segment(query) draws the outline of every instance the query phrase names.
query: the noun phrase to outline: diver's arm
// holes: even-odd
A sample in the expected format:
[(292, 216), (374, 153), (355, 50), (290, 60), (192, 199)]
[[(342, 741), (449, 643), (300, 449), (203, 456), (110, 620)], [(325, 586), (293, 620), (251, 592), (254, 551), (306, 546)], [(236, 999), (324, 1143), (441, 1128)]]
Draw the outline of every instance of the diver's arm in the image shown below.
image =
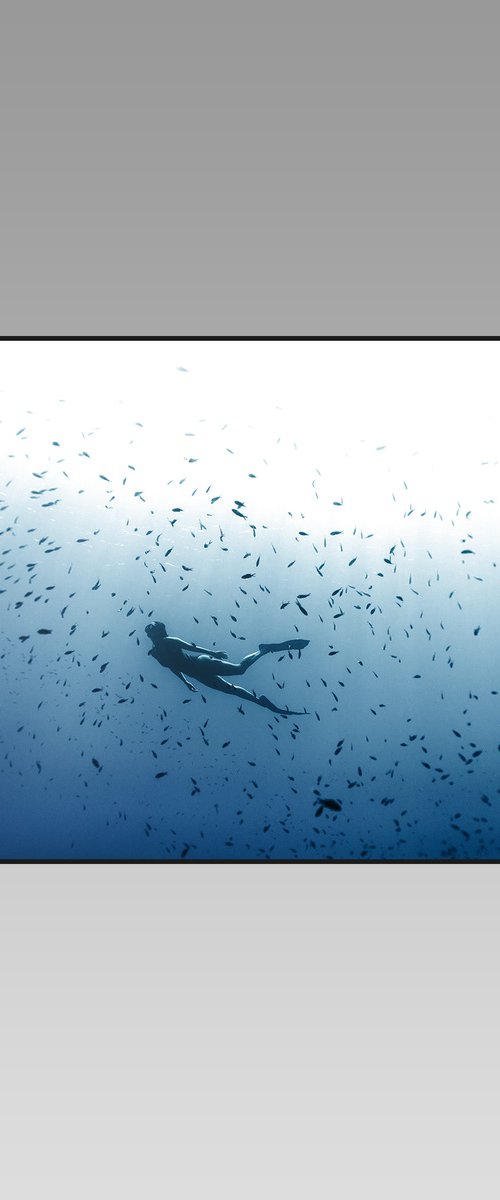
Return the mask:
[(178, 638), (172, 638), (168, 640), (174, 641), (180, 647), (189, 651), (209, 655), (214, 658), (227, 658), (226, 652), (217, 652), (200, 646), (192, 642), (190, 643)]
[(182, 681), (183, 681), (190, 691), (197, 692), (197, 690), (186, 678), (182, 672), (176, 670), (172, 672)]
[(168, 643), (174, 643), (176, 647), (201, 653), (212, 653), (210, 651), (198, 646), (193, 642), (188, 642), (176, 637), (167, 636), (164, 640)]
[(228, 655), (224, 652), (218, 652), (213, 650), (200, 647), (196, 645), (189, 646), (189, 648), (199, 653), (206, 654), (213, 658), (220, 659), (226, 659)]
[(227, 653), (213, 650), (209, 649), (205, 649), (197, 646), (192, 647), (192, 649), (199, 653), (209, 655), (213, 659), (224, 660), (228, 658)]

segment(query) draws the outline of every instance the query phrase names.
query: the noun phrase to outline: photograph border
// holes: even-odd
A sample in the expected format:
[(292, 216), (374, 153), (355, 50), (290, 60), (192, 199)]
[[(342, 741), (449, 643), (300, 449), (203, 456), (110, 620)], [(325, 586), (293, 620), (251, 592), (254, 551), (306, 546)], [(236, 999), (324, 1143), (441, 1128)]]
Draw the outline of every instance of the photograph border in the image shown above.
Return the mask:
[[(188, 858), (153, 857), (143, 858), (4, 858), (0, 856), (0, 865), (138, 865), (198, 866), (203, 865), (264, 865), (268, 866), (285, 865), (329, 866), (346, 865), (358, 866), (373, 865), (443, 865), (447, 866), (488, 865), (499, 865), (500, 858), (372, 858), (335, 858), (331, 857), (305, 858)], [(132, 335), (0, 335), (0, 344), (4, 342), (334, 342), (500, 342), (500, 335), (262, 335)]]

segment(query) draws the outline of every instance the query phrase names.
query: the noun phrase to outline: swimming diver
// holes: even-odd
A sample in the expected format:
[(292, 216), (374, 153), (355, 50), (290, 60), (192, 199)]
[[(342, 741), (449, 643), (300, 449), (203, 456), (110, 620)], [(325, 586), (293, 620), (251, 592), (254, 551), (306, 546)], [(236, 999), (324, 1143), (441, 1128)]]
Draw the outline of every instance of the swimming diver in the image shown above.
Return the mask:
[(199, 690), (185, 677), (188, 675), (209, 687), (255, 703), (281, 715), (305, 715), (306, 709), (301, 713), (278, 707), (264, 695), (260, 696), (222, 678), (221, 671), (225, 675), (240, 675), (246, 672), (250, 666), (267, 653), (280, 652), (293, 649), (301, 650), (309, 644), (308, 640), (294, 639), (279, 643), (264, 643), (259, 645), (259, 650), (249, 654), (239, 663), (228, 662), (226, 653), (213, 651), (168, 635), (165, 626), (162, 622), (157, 621), (146, 626), (144, 630), (154, 645), (147, 653), (154, 657), (162, 666), (167, 667), (193, 692)]

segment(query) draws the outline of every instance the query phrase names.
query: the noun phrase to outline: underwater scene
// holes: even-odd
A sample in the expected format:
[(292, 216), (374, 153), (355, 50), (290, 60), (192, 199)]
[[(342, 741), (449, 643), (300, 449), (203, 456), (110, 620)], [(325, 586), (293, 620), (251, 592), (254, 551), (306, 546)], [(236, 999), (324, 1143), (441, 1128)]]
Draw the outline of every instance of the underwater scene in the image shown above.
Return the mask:
[(500, 353), (498, 342), (466, 341), (178, 340), (16, 340), (0, 342), (0, 858), (5, 861), (497, 861), (500, 857), (499, 499)]

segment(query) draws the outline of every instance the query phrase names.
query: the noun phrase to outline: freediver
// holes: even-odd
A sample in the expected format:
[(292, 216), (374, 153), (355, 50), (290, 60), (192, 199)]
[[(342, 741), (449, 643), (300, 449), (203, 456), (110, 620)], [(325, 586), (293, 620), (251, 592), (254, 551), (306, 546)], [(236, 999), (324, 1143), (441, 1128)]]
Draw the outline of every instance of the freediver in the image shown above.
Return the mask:
[[(185, 683), (191, 692), (199, 691), (185, 676), (188, 675), (211, 688), (255, 703), (283, 716), (307, 714), (305, 708), (301, 713), (278, 707), (264, 695), (258, 696), (254, 693), (222, 678), (221, 671), (225, 675), (242, 675), (257, 661), (267, 653), (280, 652), (293, 649), (301, 650), (309, 644), (308, 640), (300, 639), (293, 639), (278, 643), (264, 643), (259, 645), (259, 650), (247, 655), (238, 663), (228, 662), (226, 653), (213, 651), (168, 635), (165, 626), (162, 622), (157, 621), (146, 626), (144, 630), (154, 645), (147, 653), (155, 658), (161, 665), (168, 668)], [(220, 662), (224, 662), (223, 669)]]

